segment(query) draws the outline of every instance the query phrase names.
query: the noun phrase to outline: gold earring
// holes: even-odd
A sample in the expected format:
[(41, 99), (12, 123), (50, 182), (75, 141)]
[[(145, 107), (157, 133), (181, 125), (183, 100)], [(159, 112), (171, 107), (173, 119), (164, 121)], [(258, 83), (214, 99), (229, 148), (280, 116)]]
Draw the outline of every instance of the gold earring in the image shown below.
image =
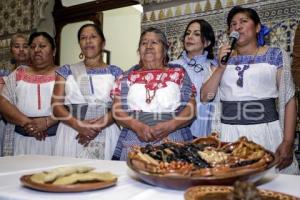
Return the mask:
[(81, 52), (79, 55), (79, 59), (83, 59), (84, 57), (83, 53)]

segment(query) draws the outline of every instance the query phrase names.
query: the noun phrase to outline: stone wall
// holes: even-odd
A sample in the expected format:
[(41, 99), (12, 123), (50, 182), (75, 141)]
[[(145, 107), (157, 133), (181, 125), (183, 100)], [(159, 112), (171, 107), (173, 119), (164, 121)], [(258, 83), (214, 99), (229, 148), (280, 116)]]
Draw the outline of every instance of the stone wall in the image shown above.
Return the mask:
[[(233, 6), (237, 5), (254, 8), (258, 13), (263, 24), (267, 25), (272, 30), (267, 39), (267, 43), (271, 46), (283, 47), (291, 56), (293, 52), (294, 39), (297, 26), (300, 22), (300, 0), (218, 0), (206, 0), (190, 1), (188, 2), (183, 0), (165, 1), (154, 0), (153, 2), (144, 2), (144, 13), (142, 25), (142, 29), (152, 26), (163, 30), (167, 36), (170, 46), (169, 54), (172, 60), (178, 58), (178, 57), (182, 51), (182, 38), (186, 25), (192, 20), (198, 18), (202, 18), (208, 21), (213, 26), (217, 42), (215, 48), (216, 50), (222, 41), (227, 40), (227, 29), (226, 18), (229, 11)], [(296, 94), (298, 98), (298, 117), (297, 130), (300, 131), (300, 92), (298, 87)]]
[(0, 3), (0, 69), (9, 67), (10, 58), (10, 54), (9, 47), (11, 35), (17, 32), (28, 34), (33, 31), (36, 30), (39, 25), (43, 19), (45, 15), (44, 9), (48, 3), (48, 1), (55, 1), (53, 0), (1, 0)]
[[(181, 39), (185, 28), (188, 22), (196, 18), (202, 18), (208, 21), (213, 26), (218, 43), (217, 46), (228, 37), (226, 31), (227, 27), (226, 22), (227, 13), (233, 6), (238, 5), (254, 8), (259, 14), (263, 23), (272, 29), (268, 42), (272, 46), (277, 46), (285, 48), (288, 52), (292, 51), (293, 44), (296, 27), (300, 20), (300, 16), (299, 12), (300, 8), (300, 0), (235, 0), (203, 0), (201, 1), (181, 1), (168, 1), (148, 3), (144, 4), (145, 12), (143, 17), (142, 28), (144, 29), (151, 26), (157, 27), (165, 32), (171, 45), (170, 52), (171, 59), (177, 58), (182, 50), (182, 46)], [(162, 4), (163, 9), (156, 9), (159, 8), (158, 4)]]

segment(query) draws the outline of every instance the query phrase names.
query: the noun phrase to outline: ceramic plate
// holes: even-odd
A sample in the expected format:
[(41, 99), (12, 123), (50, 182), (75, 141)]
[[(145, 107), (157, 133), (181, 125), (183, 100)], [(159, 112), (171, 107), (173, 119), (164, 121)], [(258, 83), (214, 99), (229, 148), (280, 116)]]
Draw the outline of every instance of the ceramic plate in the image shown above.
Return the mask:
[(112, 181), (92, 182), (83, 183), (79, 183), (68, 185), (62, 185), (42, 184), (33, 182), (30, 178), (33, 174), (29, 175), (25, 175), (20, 178), (21, 183), (26, 187), (37, 190), (41, 191), (52, 192), (80, 192), (84, 191), (97, 190), (107, 188), (113, 186), (117, 183), (117, 179), (116, 179)]
[(275, 161), (271, 163), (266, 167), (262, 169), (252, 169), (244, 171), (237, 171), (234, 173), (226, 173), (221, 176), (187, 176), (176, 173), (172, 174), (173, 173), (165, 174), (157, 174), (144, 171), (137, 168), (132, 164), (131, 159), (127, 160), (127, 165), (134, 171), (138, 178), (149, 184), (169, 189), (184, 190), (190, 187), (200, 185), (233, 185), (234, 182), (238, 180), (241, 181), (245, 181), (254, 182), (260, 179), (267, 173), (270, 168), (274, 167)]

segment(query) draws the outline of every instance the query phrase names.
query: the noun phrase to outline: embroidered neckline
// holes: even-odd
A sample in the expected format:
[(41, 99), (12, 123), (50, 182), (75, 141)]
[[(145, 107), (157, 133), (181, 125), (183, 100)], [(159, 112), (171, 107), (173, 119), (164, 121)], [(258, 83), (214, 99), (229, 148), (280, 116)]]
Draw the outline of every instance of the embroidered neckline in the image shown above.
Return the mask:
[[(257, 55), (259, 51), (260, 47), (257, 47), (257, 49), (255, 55), (254, 55), (252, 60), (248, 60), (250, 61), (246, 64), (243, 64), (243, 66), (239, 64), (239, 59), (237, 59), (235, 65), (236, 65), (235, 69), (238, 73), (238, 81), (237, 79), (236, 83), (238, 87), (243, 87), (244, 77), (244, 72), (250, 68), (250, 64), (253, 64)], [(237, 58), (239, 55), (240, 54), (237, 54)]]
[(140, 83), (138, 84), (143, 84), (151, 90), (153, 90), (153, 88), (155, 88), (157, 80), (159, 80), (160, 78), (161, 73), (165, 74), (161, 78), (161, 81), (160, 88), (166, 87), (167, 86), (166, 82), (169, 81), (173, 82), (179, 85), (181, 85), (183, 80), (182, 77), (184, 76), (184, 72), (185, 72), (183, 68), (168, 68), (168, 69), (164, 71), (160, 70), (151, 70), (135, 71), (131, 71), (128, 76), (129, 83), (131, 84)]
[(22, 80), (29, 83), (33, 83), (38, 84), (47, 83), (53, 81), (55, 81), (55, 75), (40, 75), (28, 74), (24, 68), (19, 68), (18, 70), (17, 68), (16, 79), (18, 81)]

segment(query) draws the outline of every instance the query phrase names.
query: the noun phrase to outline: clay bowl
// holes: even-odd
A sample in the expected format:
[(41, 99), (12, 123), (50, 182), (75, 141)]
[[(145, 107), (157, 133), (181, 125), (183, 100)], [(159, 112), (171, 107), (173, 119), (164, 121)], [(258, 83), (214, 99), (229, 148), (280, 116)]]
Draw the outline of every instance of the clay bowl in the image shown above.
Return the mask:
[(184, 175), (176, 173), (163, 174), (153, 173), (142, 170), (138, 168), (132, 163), (132, 159), (128, 159), (127, 164), (129, 167), (136, 175), (139, 179), (151, 185), (169, 189), (184, 190), (190, 187), (200, 185), (233, 185), (235, 181), (239, 180), (240, 181), (248, 181), (253, 182), (257, 181), (263, 177), (276, 163), (275, 159), (270, 163), (266, 166), (262, 168), (244, 169), (236, 170), (235, 172), (225, 173), (223, 175), (213, 176), (202, 176), (195, 174), (191, 176), (189, 175)]
[(222, 142), (215, 136), (210, 136), (208, 137), (200, 137), (193, 140), (192, 143), (197, 144), (201, 144), (207, 146), (211, 146), (216, 148), (220, 148), (222, 144)]
[[(240, 167), (232, 168), (229, 169), (225, 167), (215, 168), (205, 168), (198, 170), (169, 172), (164, 174), (159, 173), (153, 165), (147, 163), (129, 156), (127, 160), (127, 165), (136, 175), (142, 181), (152, 185), (170, 189), (183, 190), (193, 186), (202, 185), (233, 185), (234, 182), (238, 180), (241, 181), (247, 181), (254, 182), (258, 180), (264, 176), (270, 169), (274, 167), (277, 161), (274, 153), (266, 150), (269, 158), (267, 163), (263, 160), (256, 163), (251, 164)], [(222, 145), (226, 148), (234, 148), (232, 147), (238, 144), (238, 143), (221, 144), (221, 142), (212, 138), (204, 139), (200, 138), (195, 140), (194, 142), (204, 144), (216, 145), (218, 146)], [(262, 163), (260, 166), (259, 162)]]

